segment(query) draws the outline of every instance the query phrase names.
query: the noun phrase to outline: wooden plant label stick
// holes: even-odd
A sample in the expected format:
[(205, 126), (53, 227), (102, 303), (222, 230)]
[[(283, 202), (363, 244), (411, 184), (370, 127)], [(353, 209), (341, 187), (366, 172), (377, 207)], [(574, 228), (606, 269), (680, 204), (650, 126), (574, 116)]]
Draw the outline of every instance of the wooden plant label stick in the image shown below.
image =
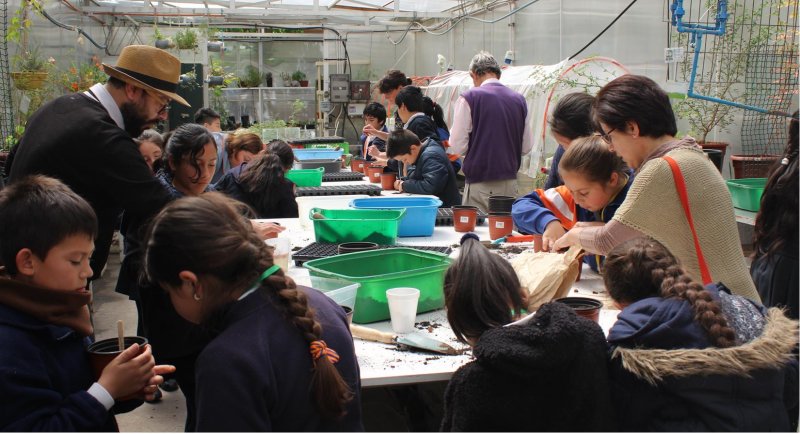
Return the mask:
[(124, 343), (124, 324), (122, 320), (118, 320), (117, 322), (118, 340), (118, 344), (119, 350), (120, 352), (124, 351), (125, 348)]

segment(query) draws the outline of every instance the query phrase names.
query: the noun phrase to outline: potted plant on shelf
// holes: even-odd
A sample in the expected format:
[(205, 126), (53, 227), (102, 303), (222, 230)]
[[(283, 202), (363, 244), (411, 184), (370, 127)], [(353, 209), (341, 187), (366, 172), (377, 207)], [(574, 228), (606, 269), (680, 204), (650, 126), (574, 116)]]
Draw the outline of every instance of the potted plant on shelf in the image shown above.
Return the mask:
[(154, 42), (154, 46), (161, 49), (167, 49), (174, 48), (175, 44), (172, 40), (161, 33), (157, 26), (153, 25)]
[(245, 68), (244, 74), (239, 77), (239, 83), (240, 87), (252, 88), (259, 87), (261, 83), (261, 75), (257, 67), (253, 65), (247, 65)]
[(281, 78), (283, 83), (283, 87), (290, 87), (291, 85), (291, 75), (287, 72), (281, 72)]
[(15, 56), (14, 67), (15, 71), (11, 72), (12, 77), (17, 88), (23, 90), (34, 90), (41, 89), (47, 81), (49, 75), (49, 71), (55, 62), (54, 58), (44, 59), (39, 53), (38, 48), (34, 47)]
[(305, 73), (299, 70), (297, 70), (292, 74), (291, 79), (296, 82), (297, 82), (300, 87), (308, 87), (308, 81)]
[(197, 33), (191, 28), (187, 28), (179, 31), (175, 35), (175, 44), (179, 50), (196, 50), (198, 45), (198, 40)]

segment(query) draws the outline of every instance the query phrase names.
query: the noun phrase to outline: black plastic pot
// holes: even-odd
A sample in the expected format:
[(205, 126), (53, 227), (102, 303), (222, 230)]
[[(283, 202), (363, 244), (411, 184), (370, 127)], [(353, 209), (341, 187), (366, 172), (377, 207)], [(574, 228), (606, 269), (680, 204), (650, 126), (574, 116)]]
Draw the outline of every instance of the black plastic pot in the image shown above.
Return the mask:
[(557, 302), (565, 304), (573, 308), (573, 309), (578, 315), (599, 323), (599, 314), (603, 304), (601, 301), (585, 297), (567, 297), (554, 300)]
[(352, 253), (361, 251), (374, 250), (378, 249), (378, 244), (370, 242), (349, 242), (347, 243), (343, 243), (338, 245), (337, 250), (339, 254)]
[(494, 213), (499, 212), (510, 213), (513, 203), (517, 198), (509, 196), (493, 195), (495, 196), (489, 196), (488, 203), (489, 209), (489, 213)]

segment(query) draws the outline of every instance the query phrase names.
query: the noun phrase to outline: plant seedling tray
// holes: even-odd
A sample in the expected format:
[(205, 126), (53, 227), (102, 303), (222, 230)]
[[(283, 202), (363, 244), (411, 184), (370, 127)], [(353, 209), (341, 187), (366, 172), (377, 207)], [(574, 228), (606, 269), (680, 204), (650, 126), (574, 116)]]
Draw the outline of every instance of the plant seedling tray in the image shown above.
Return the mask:
[[(304, 262), (316, 259), (338, 255), (338, 244), (332, 243), (324, 243), (314, 242), (296, 252), (292, 253), (292, 259), (297, 266), (301, 266)], [(452, 248), (448, 246), (424, 246), (402, 245), (380, 245), (377, 250), (388, 248), (400, 248), (398, 247), (412, 248), (418, 250), (438, 252), (449, 255), (452, 251)]]
[[(453, 213), (451, 208), (438, 208), (437, 213), (435, 224), (437, 226), (453, 226)], [(476, 225), (482, 225), (484, 222), (487, 216), (482, 210), (478, 209), (476, 221)]]
[(322, 178), (322, 182), (333, 182), (356, 181), (362, 181), (365, 175), (360, 172), (336, 172), (334, 173), (325, 173)]
[(298, 187), (296, 190), (296, 196), (320, 196), (343, 195), (353, 195), (362, 194), (372, 196), (377, 196), (381, 195), (382, 190), (380, 186), (374, 185), (329, 185), (331, 186), (309, 187)]
[(337, 143), (346, 142), (345, 138), (337, 136), (330, 136), (326, 137), (319, 137), (304, 139), (293, 139), (288, 142), (291, 145), (297, 145), (320, 144)]

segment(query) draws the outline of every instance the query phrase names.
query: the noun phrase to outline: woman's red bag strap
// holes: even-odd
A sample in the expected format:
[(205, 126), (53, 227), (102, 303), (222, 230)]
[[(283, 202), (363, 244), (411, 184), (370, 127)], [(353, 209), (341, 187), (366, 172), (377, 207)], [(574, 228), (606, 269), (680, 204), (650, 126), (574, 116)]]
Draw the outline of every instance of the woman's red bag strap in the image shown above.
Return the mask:
[(680, 199), (690, 228), (692, 233), (701, 275), (704, 285), (707, 285), (713, 282), (699, 242), (690, 208), (688, 195), (684, 178), (680, 169), (677, 163), (672, 157), (664, 156), (663, 159), (667, 161), (671, 169), (678, 194)]

